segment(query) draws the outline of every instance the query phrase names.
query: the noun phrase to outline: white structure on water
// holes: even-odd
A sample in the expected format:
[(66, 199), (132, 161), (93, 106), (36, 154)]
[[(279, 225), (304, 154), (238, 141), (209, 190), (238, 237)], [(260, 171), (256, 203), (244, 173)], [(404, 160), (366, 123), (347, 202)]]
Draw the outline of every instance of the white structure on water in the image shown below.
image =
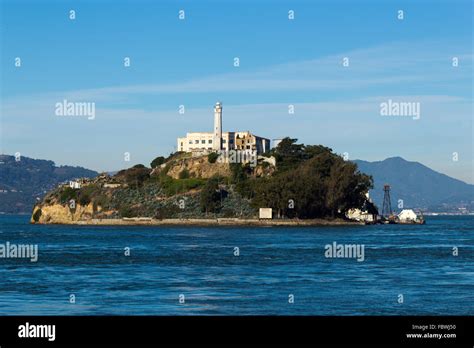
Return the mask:
[(240, 132), (222, 132), (222, 104), (218, 101), (214, 108), (214, 132), (199, 132), (187, 133), (185, 137), (177, 138), (177, 150), (184, 152), (208, 152), (224, 150), (227, 151), (231, 150), (256, 151), (258, 155), (265, 152), (270, 149), (270, 139), (257, 136), (248, 131)]

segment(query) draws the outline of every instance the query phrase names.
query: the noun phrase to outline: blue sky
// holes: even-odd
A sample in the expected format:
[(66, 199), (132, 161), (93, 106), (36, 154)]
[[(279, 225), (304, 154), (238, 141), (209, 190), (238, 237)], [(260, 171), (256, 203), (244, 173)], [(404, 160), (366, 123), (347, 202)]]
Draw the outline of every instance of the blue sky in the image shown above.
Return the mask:
[[(224, 104), (224, 130), (249, 130), (271, 139), (290, 136), (309, 144), (325, 144), (339, 153), (347, 152), (351, 159), (378, 160), (394, 156), (421, 162), (448, 175), (473, 183), (472, 76), (472, 2), (467, 0), (435, 1), (162, 1), (21, 1), (1, 0), (1, 86), (2, 90), (1, 153), (19, 153), (29, 157), (51, 159), (60, 164), (81, 165), (98, 171), (119, 169), (138, 163), (148, 164), (155, 156), (173, 151), (177, 138), (189, 131), (210, 131), (212, 127), (212, 106), (218, 99)], [(97, 110), (94, 121), (83, 117), (59, 117), (55, 115), (55, 103), (65, 100), (95, 102)], [(379, 104), (389, 99), (402, 102), (420, 102), (421, 118), (380, 116)], [(131, 67), (123, 67), (123, 57), (131, 57)], [(233, 67), (233, 57), (240, 57), (240, 68)], [(76, 10), (76, 20), (69, 20), (69, 10)], [(295, 10), (295, 20), (288, 20), (288, 10)], [(397, 20), (397, 10), (404, 10), (404, 20)], [(288, 104), (295, 105), (295, 115), (288, 114)], [(130, 152), (132, 162), (124, 162), (124, 152)], [(22, 67), (15, 67), (15, 57), (21, 57)], [(343, 57), (349, 57), (349, 67), (342, 67)], [(459, 67), (452, 67), (452, 57), (458, 57)], [(185, 10), (185, 20), (179, 20), (177, 12)], [(185, 114), (178, 114), (179, 105), (185, 105)], [(453, 152), (458, 153), (458, 161), (453, 161)]]

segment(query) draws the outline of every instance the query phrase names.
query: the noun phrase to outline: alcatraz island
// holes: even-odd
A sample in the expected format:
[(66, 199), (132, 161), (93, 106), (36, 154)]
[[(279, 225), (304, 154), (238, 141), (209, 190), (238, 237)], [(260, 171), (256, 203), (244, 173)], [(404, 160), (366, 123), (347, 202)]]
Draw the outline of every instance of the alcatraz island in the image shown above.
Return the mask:
[(366, 193), (373, 187), (373, 178), (360, 172), (355, 163), (343, 159), (326, 146), (298, 144), (297, 139), (283, 138), (271, 149), (269, 139), (257, 136), (248, 131), (222, 132), (222, 105), (218, 102), (214, 108), (214, 132), (189, 133), (184, 137), (177, 139), (177, 151), (166, 158), (162, 156), (155, 158), (148, 167), (139, 164), (111, 175), (104, 173), (92, 179), (80, 179), (63, 183), (48, 193), (33, 208), (31, 223), (46, 224), (146, 225), (329, 225), (362, 224), (376, 219), (378, 212)]

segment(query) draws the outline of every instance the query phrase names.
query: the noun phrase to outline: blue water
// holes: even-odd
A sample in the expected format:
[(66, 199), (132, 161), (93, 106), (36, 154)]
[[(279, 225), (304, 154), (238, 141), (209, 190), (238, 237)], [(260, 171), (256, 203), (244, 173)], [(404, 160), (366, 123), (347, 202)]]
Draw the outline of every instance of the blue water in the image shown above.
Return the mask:
[[(429, 217), (425, 226), (396, 225), (343, 227), (266, 228), (140, 227), (45, 226), (28, 224), (28, 216), (0, 216), (0, 243), (39, 244), (39, 262), (33, 263), (28, 259), (0, 259), (0, 315), (431, 315), (474, 315), (474, 217)], [(365, 261), (359, 262), (355, 259), (329, 259), (324, 256), (324, 246), (333, 242), (365, 245)], [(124, 256), (124, 247), (131, 247), (131, 256)], [(459, 255), (454, 257), (451, 249), (455, 246), (459, 248)], [(240, 256), (234, 256), (234, 247), (240, 248)], [(70, 294), (75, 294), (76, 303), (70, 303)], [(289, 294), (294, 294), (294, 303), (288, 303)], [(184, 303), (179, 303), (179, 294), (184, 294)], [(403, 295), (404, 303), (398, 303), (399, 294)]]

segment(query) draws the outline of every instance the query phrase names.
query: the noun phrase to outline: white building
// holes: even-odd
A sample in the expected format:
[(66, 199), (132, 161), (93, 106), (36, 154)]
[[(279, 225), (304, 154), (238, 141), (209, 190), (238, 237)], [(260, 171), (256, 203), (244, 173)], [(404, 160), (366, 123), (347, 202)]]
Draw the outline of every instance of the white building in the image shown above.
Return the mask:
[[(374, 214), (369, 213), (367, 209), (352, 208), (354, 209), (349, 209), (346, 213), (346, 217), (352, 220), (363, 222), (374, 222), (377, 220), (377, 216)], [(368, 202), (372, 203), (372, 201), (369, 195), (369, 192), (366, 192), (365, 195)]]
[(218, 101), (214, 108), (214, 132), (199, 132), (187, 133), (185, 137), (177, 138), (177, 150), (184, 152), (207, 152), (223, 150), (255, 150), (259, 154), (266, 152), (270, 149), (270, 139), (257, 136), (248, 131), (228, 132), (222, 132), (222, 104)]
[(69, 181), (69, 187), (75, 189), (79, 189), (81, 188), (81, 184), (77, 181)]

